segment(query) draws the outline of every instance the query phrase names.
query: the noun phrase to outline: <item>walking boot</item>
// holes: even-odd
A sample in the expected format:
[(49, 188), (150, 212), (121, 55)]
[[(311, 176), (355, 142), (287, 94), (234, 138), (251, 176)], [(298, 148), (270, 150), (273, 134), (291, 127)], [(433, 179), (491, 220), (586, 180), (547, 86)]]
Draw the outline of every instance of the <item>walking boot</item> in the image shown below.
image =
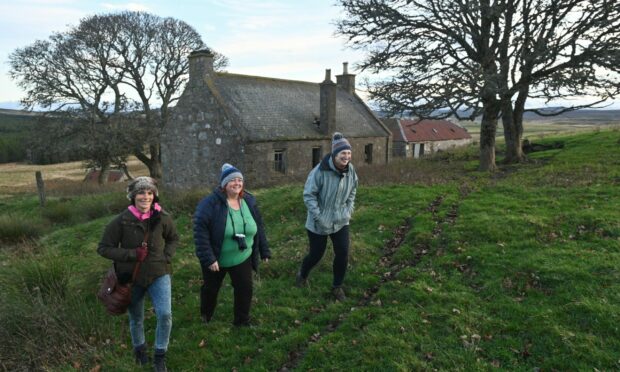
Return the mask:
[(134, 347), (134, 353), (136, 364), (143, 366), (147, 364), (148, 364), (148, 357), (146, 349), (146, 344), (144, 344)]
[(154, 354), (154, 371), (157, 372), (167, 372), (166, 361), (166, 351), (157, 349)]
[(307, 278), (303, 278), (301, 272), (302, 271), (298, 271), (296, 275), (295, 286), (299, 288), (307, 286), (308, 282)]
[(336, 287), (332, 289), (332, 293), (336, 300), (342, 302), (346, 300), (346, 297), (343, 289), (341, 288), (343, 287)]

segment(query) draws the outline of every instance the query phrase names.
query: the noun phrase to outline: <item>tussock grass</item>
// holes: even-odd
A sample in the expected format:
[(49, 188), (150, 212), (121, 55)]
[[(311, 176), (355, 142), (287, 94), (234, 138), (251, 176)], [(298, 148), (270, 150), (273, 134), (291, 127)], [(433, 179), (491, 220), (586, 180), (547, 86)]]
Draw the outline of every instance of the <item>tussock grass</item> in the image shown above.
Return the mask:
[(0, 242), (9, 243), (13, 243), (22, 242), (35, 239), (42, 235), (45, 227), (41, 221), (34, 221), (30, 219), (9, 214), (4, 215), (0, 215)]
[(42, 216), (52, 223), (69, 225), (81, 222), (89, 221), (103, 216), (118, 213), (127, 207), (129, 202), (123, 192), (112, 193), (108, 192), (107, 193), (87, 195), (83, 197), (61, 198), (50, 201), (41, 211)]
[(19, 260), (0, 274), (0, 294), (4, 300), (0, 302), (0, 337), (4, 340), (1, 365), (5, 370), (39, 370), (51, 364), (65, 363), (74, 365), (76, 355), (94, 349), (89, 344), (89, 334), (97, 322), (88, 321), (89, 314), (93, 313), (85, 305), (93, 306), (92, 301), (85, 301), (81, 292), (73, 292), (69, 285), (72, 274), (70, 266), (58, 259), (36, 260), (37, 256), (32, 256)]

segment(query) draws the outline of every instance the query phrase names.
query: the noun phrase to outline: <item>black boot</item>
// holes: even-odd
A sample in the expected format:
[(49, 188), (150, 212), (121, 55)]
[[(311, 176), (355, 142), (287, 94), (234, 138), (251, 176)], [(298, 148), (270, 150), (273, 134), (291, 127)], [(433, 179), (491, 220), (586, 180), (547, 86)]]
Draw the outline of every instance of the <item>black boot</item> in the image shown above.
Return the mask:
[(137, 364), (142, 366), (148, 364), (148, 357), (146, 349), (146, 344), (144, 344), (134, 347), (134, 353), (136, 364)]
[(166, 362), (166, 351), (164, 350), (159, 350), (159, 349), (155, 351), (154, 356), (154, 371), (157, 372), (165, 372), (167, 371)]

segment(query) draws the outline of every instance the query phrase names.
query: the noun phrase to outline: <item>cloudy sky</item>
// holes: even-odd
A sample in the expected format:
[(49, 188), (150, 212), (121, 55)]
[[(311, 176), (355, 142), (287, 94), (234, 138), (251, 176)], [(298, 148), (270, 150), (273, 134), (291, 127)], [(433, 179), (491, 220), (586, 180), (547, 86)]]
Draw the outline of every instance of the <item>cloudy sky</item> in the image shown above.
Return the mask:
[(0, 6), (0, 108), (9, 106), (22, 97), (23, 93), (9, 77), (8, 56), (15, 49), (29, 45), (36, 40), (47, 39), (52, 32), (68, 30), (68, 26), (77, 25), (82, 18), (88, 15), (126, 10), (146, 11), (162, 17), (172, 17), (185, 21), (198, 31), (207, 45), (229, 57), (230, 63), (227, 72), (317, 82), (323, 81), (326, 68), (332, 68), (332, 75), (342, 73), (342, 62), (349, 62), (349, 71), (355, 73), (354, 64), (362, 58), (362, 54), (345, 47), (344, 40), (335, 37), (333, 23), (340, 15), (340, 9), (330, 0), (157, 0), (126, 2), (79, 0), (21, 0), (17, 1), (1, 1)]
[[(340, 9), (334, 5), (334, 0), (157, 0), (126, 2), (81, 0), (25, 0), (13, 1), (5, 0), (0, 3), (0, 108), (15, 108), (23, 93), (9, 77), (8, 55), (15, 49), (29, 45), (35, 41), (46, 39), (55, 31), (65, 31), (70, 26), (77, 25), (81, 18), (91, 15), (126, 10), (146, 11), (162, 17), (172, 17), (185, 21), (198, 31), (207, 45), (228, 57), (230, 62), (227, 72), (315, 82), (323, 81), (325, 68), (332, 68), (332, 75), (342, 73), (342, 62), (349, 62), (349, 72), (357, 73), (355, 66), (363, 57), (363, 53), (346, 47), (343, 39), (334, 36), (334, 21), (342, 16)], [(358, 81), (367, 76), (361, 74)], [(620, 109), (620, 103), (613, 106)]]

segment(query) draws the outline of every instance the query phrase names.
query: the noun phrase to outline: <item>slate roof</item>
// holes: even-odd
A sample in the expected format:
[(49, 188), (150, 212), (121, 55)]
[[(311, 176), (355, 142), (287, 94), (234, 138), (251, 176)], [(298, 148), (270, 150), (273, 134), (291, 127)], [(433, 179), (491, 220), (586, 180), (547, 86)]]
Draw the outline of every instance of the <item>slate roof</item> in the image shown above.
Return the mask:
[[(233, 119), (247, 131), (248, 139), (261, 141), (323, 138), (326, 136), (319, 132), (314, 121), (320, 119), (320, 85), (316, 83), (225, 73), (218, 73), (214, 82)], [(346, 137), (387, 137), (389, 134), (365, 104), (357, 97), (338, 87), (336, 97), (336, 130), (344, 133)]]
[(393, 141), (418, 142), (438, 141), (451, 140), (470, 139), (471, 137), (466, 129), (446, 120), (440, 120), (424, 119), (420, 120), (412, 119), (384, 119), (383, 121), (392, 132)]

